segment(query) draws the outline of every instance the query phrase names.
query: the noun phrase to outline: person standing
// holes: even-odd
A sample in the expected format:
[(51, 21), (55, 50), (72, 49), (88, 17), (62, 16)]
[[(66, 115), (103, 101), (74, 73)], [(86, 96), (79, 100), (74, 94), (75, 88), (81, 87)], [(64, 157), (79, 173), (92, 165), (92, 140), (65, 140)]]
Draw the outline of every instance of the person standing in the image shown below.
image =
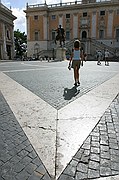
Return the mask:
[[(68, 68), (70, 69), (70, 67), (73, 68), (74, 72), (74, 81), (75, 81), (74, 85), (76, 86), (80, 85), (79, 76), (79, 71), (81, 63), (82, 60), (83, 62), (82, 52), (81, 54), (80, 45), (80, 41), (79, 40), (75, 40), (74, 43), (74, 47), (70, 60)], [(71, 64), (72, 61), (72, 66)]]
[(97, 65), (101, 65), (102, 54), (100, 50), (97, 52), (97, 61), (98, 59)]
[(109, 66), (109, 52), (106, 48), (105, 55), (105, 65)]

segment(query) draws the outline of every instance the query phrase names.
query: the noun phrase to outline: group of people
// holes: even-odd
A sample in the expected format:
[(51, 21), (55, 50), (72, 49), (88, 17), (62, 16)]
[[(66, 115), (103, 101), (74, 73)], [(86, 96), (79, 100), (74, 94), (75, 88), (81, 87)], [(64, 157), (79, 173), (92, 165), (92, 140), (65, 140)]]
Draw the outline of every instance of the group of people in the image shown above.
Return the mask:
[[(109, 56), (110, 54), (107, 48), (104, 53), (104, 57), (105, 65), (109, 66)], [(100, 50), (98, 51), (96, 57), (97, 55), (97, 65), (101, 65), (101, 61), (103, 57), (102, 52)]]

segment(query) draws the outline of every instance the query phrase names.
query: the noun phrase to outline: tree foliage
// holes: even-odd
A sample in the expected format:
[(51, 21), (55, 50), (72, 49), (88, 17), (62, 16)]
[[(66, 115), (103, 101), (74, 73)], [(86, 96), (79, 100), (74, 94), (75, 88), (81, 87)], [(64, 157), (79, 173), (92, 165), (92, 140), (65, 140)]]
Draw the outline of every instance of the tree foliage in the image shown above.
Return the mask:
[(25, 32), (20, 32), (18, 28), (17, 31), (14, 31), (14, 37), (15, 45), (16, 57), (21, 57), (26, 53), (27, 47), (27, 34), (26, 36)]

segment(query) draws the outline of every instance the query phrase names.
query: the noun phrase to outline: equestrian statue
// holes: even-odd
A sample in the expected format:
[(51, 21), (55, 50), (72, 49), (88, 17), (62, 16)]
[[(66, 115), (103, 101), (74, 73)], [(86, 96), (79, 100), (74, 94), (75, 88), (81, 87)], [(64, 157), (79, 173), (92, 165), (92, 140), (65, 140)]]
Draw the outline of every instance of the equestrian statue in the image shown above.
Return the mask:
[(56, 45), (58, 40), (60, 43), (60, 47), (65, 46), (65, 31), (63, 27), (62, 28), (60, 24), (59, 27), (56, 29), (57, 33), (55, 40), (55, 43)]

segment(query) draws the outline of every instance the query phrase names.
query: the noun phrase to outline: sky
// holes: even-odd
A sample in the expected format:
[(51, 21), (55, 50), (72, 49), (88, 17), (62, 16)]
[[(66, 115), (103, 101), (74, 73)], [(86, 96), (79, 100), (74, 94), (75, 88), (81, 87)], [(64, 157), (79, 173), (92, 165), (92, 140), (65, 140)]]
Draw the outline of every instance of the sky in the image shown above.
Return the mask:
[[(22, 32), (26, 32), (24, 33), (28, 32), (26, 30), (26, 14), (22, 11), (26, 9), (26, 4), (28, 3), (30, 5), (37, 4), (41, 4), (45, 2), (45, 0), (1, 0), (1, 3), (6, 6), (6, 7), (10, 9), (11, 7), (12, 13), (12, 14), (16, 16), (17, 18), (14, 22), (14, 30), (20, 29), (19, 30)], [(49, 4), (60, 3), (60, 0), (46, 0), (46, 3)], [(62, 0), (62, 2), (67, 2), (69, 1), (70, 2), (75, 0)]]

